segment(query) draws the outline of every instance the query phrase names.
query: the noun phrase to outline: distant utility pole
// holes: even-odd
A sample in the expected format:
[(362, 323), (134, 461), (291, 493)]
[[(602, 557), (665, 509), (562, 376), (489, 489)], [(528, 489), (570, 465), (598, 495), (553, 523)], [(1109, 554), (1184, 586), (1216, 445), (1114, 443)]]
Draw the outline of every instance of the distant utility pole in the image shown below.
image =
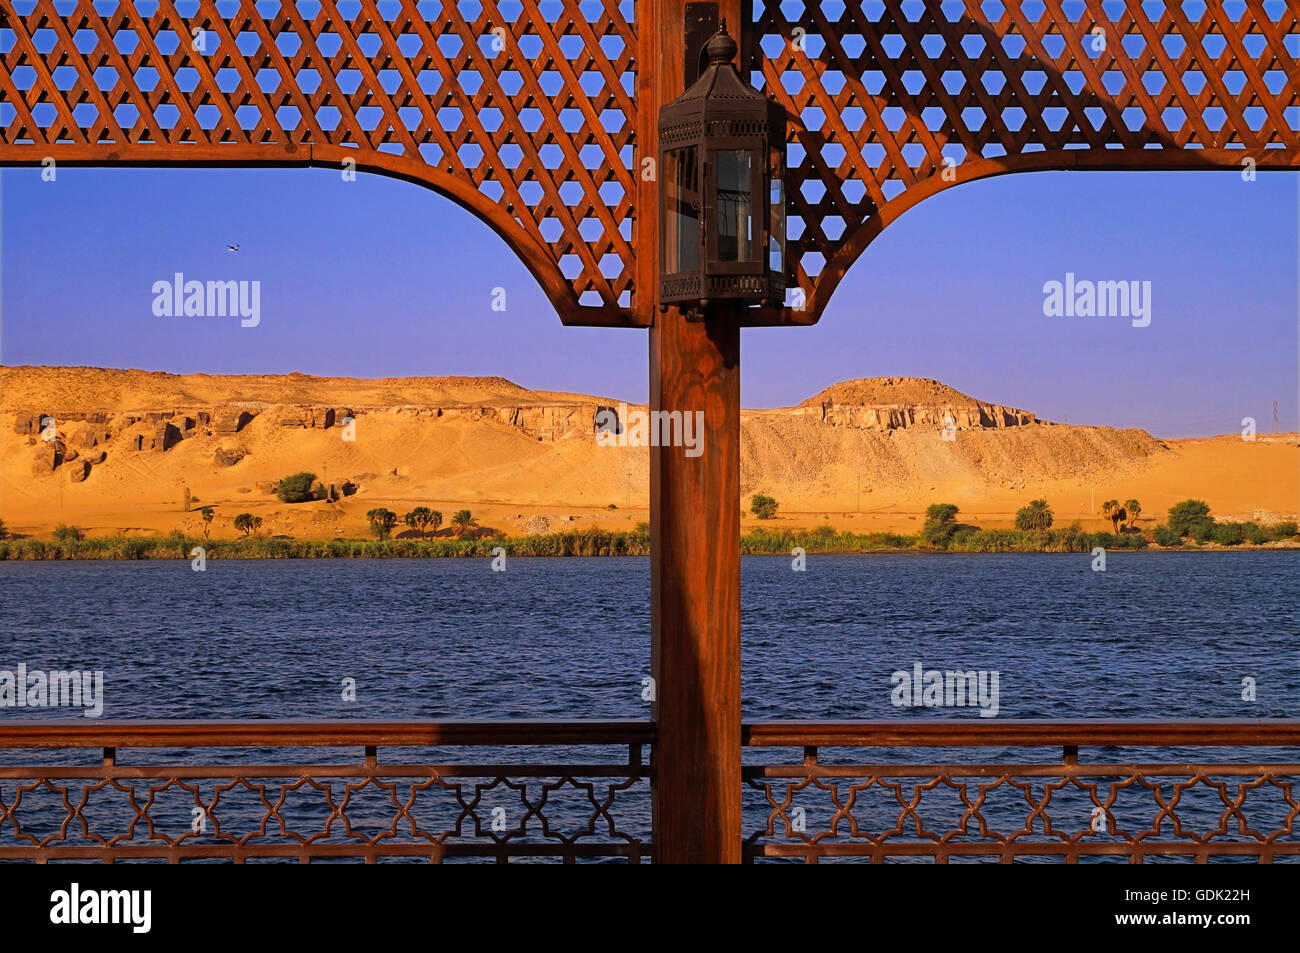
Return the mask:
[(1093, 477), (1091, 483), (1090, 512), (1090, 514), (1095, 515), (1095, 477)]
[(1273, 424), (1273, 432), (1275, 435), (1278, 431), (1279, 420), (1278, 401), (1274, 399), (1273, 404), (1273, 412), (1272, 416)]

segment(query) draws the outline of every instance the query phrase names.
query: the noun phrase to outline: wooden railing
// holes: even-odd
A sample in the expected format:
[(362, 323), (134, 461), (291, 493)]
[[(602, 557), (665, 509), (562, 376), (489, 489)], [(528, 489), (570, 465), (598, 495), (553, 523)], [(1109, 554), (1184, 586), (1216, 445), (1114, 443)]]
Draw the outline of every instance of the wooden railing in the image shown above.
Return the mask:
[[(101, 859), (229, 860), (240, 864), (251, 858), (413, 860), (549, 858), (572, 862), (582, 858), (621, 858), (634, 863), (649, 856), (649, 782), (641, 750), (652, 740), (652, 726), (643, 720), (374, 722), (170, 721), (0, 724), (0, 860)], [(536, 761), (538, 751), (562, 754), (562, 763)], [(39, 764), (15, 763), (31, 759), (32, 749), (43, 749)], [(333, 757), (320, 764), (324, 748)]]
[[(801, 760), (745, 765), (746, 858), (840, 859), (1016, 862), (1027, 861), (1125, 860), (1134, 864), (1156, 856), (1204, 863), (1217, 858), (1268, 862), (1300, 859), (1300, 834), (1297, 830), (1300, 720), (1207, 720), (1168, 722), (1132, 720), (1018, 721), (930, 719), (925, 721), (767, 722), (745, 726), (744, 743), (757, 761), (757, 749), (802, 748)], [(941, 760), (917, 764), (916, 750), (937, 749)], [(857, 749), (883, 748), (870, 762)], [(1209, 748), (1223, 761), (1198, 759)], [(749, 823), (761, 811), (763, 823)]]
[[(0, 861), (95, 860), (412, 860), (650, 860), (655, 856), (650, 831), (652, 722), (637, 720), (315, 722), (89, 721), (0, 723)], [(1300, 860), (1298, 720), (1153, 722), (1128, 720), (1030, 721), (930, 719), (838, 722), (767, 721), (743, 725), (745, 853), (747, 860), (1063, 861), (1173, 859)], [(918, 750), (938, 755), (920, 764)]]

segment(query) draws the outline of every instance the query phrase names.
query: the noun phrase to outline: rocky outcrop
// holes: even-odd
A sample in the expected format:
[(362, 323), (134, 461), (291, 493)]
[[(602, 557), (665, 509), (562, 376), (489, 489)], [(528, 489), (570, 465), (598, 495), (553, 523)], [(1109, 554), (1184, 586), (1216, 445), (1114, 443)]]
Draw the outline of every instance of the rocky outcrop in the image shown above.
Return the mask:
[(797, 415), (812, 415), (830, 426), (860, 429), (891, 430), (912, 427), (941, 429), (947, 426), (954, 426), (958, 429), (994, 429), (1031, 425), (1038, 422), (1033, 413), (999, 405), (976, 402), (965, 405), (917, 405), (911, 406), (883, 405), (870, 406), (829, 402), (812, 408), (806, 407), (791, 408), (790, 413)]
[(83, 427), (78, 433), (77, 441), (83, 449), (91, 449), (112, 439), (114, 434), (111, 430), (95, 427)]
[(351, 415), (351, 410), (343, 408), (290, 405), (276, 408), (279, 426), (289, 428), (320, 429), (329, 429), (341, 423), (344, 418)]
[(1034, 414), (1026, 411), (976, 400), (935, 380), (915, 378), (875, 378), (842, 382), (795, 407), (781, 411), (796, 416), (811, 416), (830, 426), (884, 431), (909, 428), (938, 429), (997, 429), (1040, 424)]
[(212, 428), (215, 433), (237, 433), (254, 419), (254, 415), (246, 410), (236, 409), (220, 409), (213, 414)]
[(106, 453), (101, 451), (83, 456), (75, 449), (58, 439), (52, 440), (33, 440), (34, 450), (32, 471), (35, 475), (42, 476), (53, 474), (57, 470), (64, 467), (68, 470), (71, 482), (76, 483), (84, 481), (89, 475), (93, 467), (104, 461)]
[(181, 431), (169, 420), (163, 420), (156, 423), (153, 439), (153, 449), (158, 452), (164, 452), (171, 449), (174, 445), (182, 439)]
[(52, 474), (63, 461), (64, 447), (62, 441), (55, 441), (38, 441), (35, 448), (32, 470), (35, 475), (45, 475)]
[(612, 409), (595, 402), (581, 402), (523, 404), (507, 406), (453, 405), (422, 407), (405, 406), (393, 409), (403, 416), (456, 419), (466, 419), (472, 421), (493, 421), (520, 430), (540, 441), (555, 441), (592, 435), (596, 429), (596, 416), (601, 410)]
[[(240, 433), (263, 413), (279, 427), (287, 429), (334, 429), (347, 426), (359, 413), (394, 411), (406, 416), (496, 421), (544, 442), (594, 434), (596, 415), (607, 407), (601, 403), (582, 401), (495, 406), (476, 404), (452, 404), (432, 406), (379, 406), (362, 408), (291, 404), (271, 405), (240, 402), (211, 409), (175, 408), (136, 411), (128, 413), (86, 412), (47, 415), (56, 418), (60, 427), (66, 422), (82, 422), (71, 441), (85, 450), (104, 444), (142, 424), (149, 426), (148, 433), (129, 432), (127, 445), (133, 450), (166, 452), (184, 439), (202, 434), (224, 436)], [(17, 413), (13, 430), (21, 435), (38, 435), (45, 412), (23, 411)], [(234, 465), (217, 461), (220, 466)]]

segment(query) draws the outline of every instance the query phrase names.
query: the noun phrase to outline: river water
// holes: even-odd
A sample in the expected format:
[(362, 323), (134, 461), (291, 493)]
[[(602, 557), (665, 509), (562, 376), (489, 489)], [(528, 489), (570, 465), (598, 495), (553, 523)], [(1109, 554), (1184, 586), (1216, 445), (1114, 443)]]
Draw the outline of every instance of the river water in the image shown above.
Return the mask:
[[(501, 573), (487, 559), (211, 561), (198, 573), (185, 561), (0, 563), (0, 670), (102, 671), (102, 719), (327, 719), (648, 717), (644, 679), (649, 675), (649, 563), (643, 558), (511, 558)], [(746, 719), (931, 718), (1267, 718), (1300, 716), (1300, 552), (1112, 553), (1099, 573), (1090, 555), (912, 555), (810, 556), (802, 573), (785, 557), (747, 557), (743, 562), (743, 712)], [(1060, 749), (878, 749), (821, 753), (866, 763), (1059, 762)], [(136, 749), (121, 756), (135, 764), (251, 758), (254, 763), (357, 762), (356, 750), (164, 751)], [(916, 672), (975, 672), (984, 690), (963, 707), (897, 704), (926, 700), (898, 682)], [(1123, 752), (1123, 761), (1295, 761), (1295, 751), (1200, 749)], [(29, 790), (18, 816), (26, 831), (51, 836), (67, 814), (54, 791)], [(627, 758), (619, 749), (495, 749), (491, 761), (595, 761)], [(1180, 817), (1189, 829), (1213, 830), (1225, 809), (1217, 790), (1210, 785), (1184, 796)], [(990, 824), (1014, 831), (1026, 821), (1024, 792), (1004, 785), (982, 810)], [(172, 786), (149, 810), (161, 829), (187, 830), (194, 797)], [(648, 792), (642, 782), (617, 798), (619, 830), (648, 837)], [(579, 830), (591, 820), (592, 802), (551, 794), (547, 814), (555, 830)], [(867, 808), (880, 786), (862, 792), (858, 816), (865, 829), (888, 830), (898, 821), (900, 793)], [(1167, 782), (1159, 795), (1133, 785), (1143, 798), (1113, 812), (1131, 830), (1143, 830), (1170, 794)], [(1056, 793), (1055, 824), (1086, 828), (1094, 802), (1076, 790)], [(10, 752), (0, 752), (0, 763), (95, 763), (99, 751)], [(812, 832), (826, 827), (836, 806), (824, 791), (799, 792)], [(939, 831), (961, 822), (963, 803), (937, 804), (938, 789), (919, 811)], [(0, 707), (0, 721), (81, 718), (77, 709)], [(391, 799), (362, 807), (359, 795), (350, 818), (383, 831), (393, 819)], [(746, 831), (765, 827), (771, 809), (761, 790), (745, 789)], [(492, 803), (518, 811), (518, 794), (499, 788), (479, 792), (481, 820)], [(800, 750), (748, 749), (747, 764), (800, 761)], [(306, 802), (295, 815), (306, 828), (326, 822), (331, 806)], [(1270, 831), (1288, 807), (1276, 796), (1251, 821)], [(383, 749), (383, 762), (427, 763), (430, 752)], [(440, 749), (437, 764), (482, 760), (485, 751)], [(123, 801), (104, 813), (121, 828), (135, 811)], [(10, 824), (0, 823), (0, 846), (25, 843)], [(1094, 749), (1082, 757), (1114, 763), (1121, 753)], [(12, 784), (0, 782), (0, 812), (13, 801)], [(267, 805), (249, 804), (246, 823), (254, 827)], [(539, 817), (530, 816), (524, 839), (537, 843)], [(451, 794), (446, 825), (465, 809)]]
[[(182, 561), (0, 563), (0, 668), (103, 670), (105, 718), (220, 718), (645, 717), (643, 680), (649, 673), (649, 563), (645, 558), (510, 558), (505, 572), (492, 572), (488, 559), (209, 561), (203, 573)], [(1110, 553), (1105, 572), (1094, 572), (1090, 555), (881, 555), (808, 557), (806, 572), (795, 572), (785, 557), (747, 557), (743, 562), (743, 708), (746, 719), (972, 716), (974, 711), (897, 707), (890, 675), (914, 668), (998, 672), (998, 718), (1134, 717), (1280, 717), (1300, 714), (1300, 552)], [(1256, 702), (1242, 700), (1243, 678), (1256, 680)], [(38, 717), (43, 712), (0, 708), (0, 717)], [(343, 701), (344, 678), (356, 679), (357, 700)]]

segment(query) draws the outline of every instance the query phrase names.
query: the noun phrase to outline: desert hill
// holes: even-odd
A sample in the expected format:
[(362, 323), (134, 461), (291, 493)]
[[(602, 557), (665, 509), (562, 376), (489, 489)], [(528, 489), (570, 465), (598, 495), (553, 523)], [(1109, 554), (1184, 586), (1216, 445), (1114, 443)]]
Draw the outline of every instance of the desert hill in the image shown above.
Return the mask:
[(579, 396), (530, 391), (501, 377), (381, 378), (377, 379), (327, 378), (295, 373), (284, 375), (178, 375), (164, 372), (88, 367), (15, 367), (0, 367), (0, 410), (39, 405), (65, 411), (145, 411), (172, 408), (193, 408), (231, 403), (302, 404), (345, 402), (364, 407), (382, 407), (405, 404), (475, 403), (492, 405), (522, 400), (578, 400)]
[[(383, 505), (402, 513), (417, 505), (472, 509), (483, 524), (513, 534), (588, 525), (626, 529), (648, 514), (648, 448), (597, 446), (597, 413), (633, 410), (613, 398), (529, 390), (504, 378), (325, 378), (299, 374), (225, 376), (74, 367), (0, 367), (0, 515), (12, 532), (39, 533), (62, 521), (101, 531), (162, 532), (197, 529), (197, 514), (181, 511), (185, 489), (201, 504), (218, 507), (217, 535), (230, 535), (229, 517), (245, 511), (263, 515), (265, 531), (316, 537), (364, 534), (366, 509)], [(914, 530), (927, 503), (949, 500), (982, 525), (1004, 525), (1030, 497), (1046, 496), (1061, 520), (1079, 519), (1101, 528), (1100, 502), (1137, 496), (1151, 515), (1188, 496), (1204, 497), (1218, 514), (1243, 518), (1292, 518), (1300, 506), (1300, 456), (1294, 436), (1247, 443), (1236, 437), (1163, 442), (1142, 431), (1048, 423), (1028, 411), (979, 400), (937, 381), (914, 378), (872, 378), (841, 382), (791, 408), (742, 411), (742, 492), (767, 492), (781, 501), (782, 525), (832, 524), (854, 529)], [(271, 489), (279, 478), (304, 469), (315, 473), (336, 500), (288, 506), (277, 501)]]

